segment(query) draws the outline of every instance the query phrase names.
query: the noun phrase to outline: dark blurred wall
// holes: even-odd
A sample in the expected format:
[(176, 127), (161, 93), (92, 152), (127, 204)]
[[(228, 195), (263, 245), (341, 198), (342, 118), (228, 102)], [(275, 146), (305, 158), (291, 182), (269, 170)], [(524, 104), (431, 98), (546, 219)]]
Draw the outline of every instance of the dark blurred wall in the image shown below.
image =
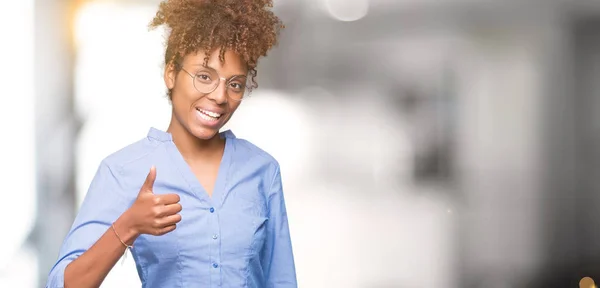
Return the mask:
[(546, 231), (543, 244), (545, 259), (543, 269), (529, 287), (575, 287), (581, 278), (588, 276), (598, 281), (600, 277), (600, 210), (600, 178), (598, 174), (600, 170), (600, 13), (597, 8), (565, 14), (561, 41), (555, 43), (554, 65), (548, 67), (549, 75), (548, 100), (544, 103), (546, 108), (546, 156), (547, 160), (545, 190), (546, 196), (546, 207), (544, 215)]

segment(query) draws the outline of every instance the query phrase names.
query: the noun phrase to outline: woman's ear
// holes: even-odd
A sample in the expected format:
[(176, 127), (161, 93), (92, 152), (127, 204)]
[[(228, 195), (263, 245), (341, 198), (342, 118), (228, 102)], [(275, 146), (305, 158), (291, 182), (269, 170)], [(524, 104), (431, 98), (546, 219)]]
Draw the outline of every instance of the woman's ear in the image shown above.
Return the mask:
[(172, 90), (174, 88), (175, 84), (176, 74), (176, 70), (174, 65), (171, 61), (171, 63), (167, 64), (164, 71), (164, 79), (166, 86), (168, 90)]

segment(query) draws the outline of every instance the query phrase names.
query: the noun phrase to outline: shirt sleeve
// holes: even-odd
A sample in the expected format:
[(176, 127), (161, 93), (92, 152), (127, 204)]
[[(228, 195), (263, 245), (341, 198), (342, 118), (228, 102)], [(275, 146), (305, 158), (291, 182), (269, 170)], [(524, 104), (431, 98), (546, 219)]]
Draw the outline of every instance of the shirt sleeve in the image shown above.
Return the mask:
[(47, 281), (46, 288), (64, 288), (64, 272), (67, 265), (86, 251), (105, 233), (110, 226), (129, 206), (120, 193), (123, 187), (111, 168), (103, 161), (97, 171), (72, 226), (63, 243), (60, 250), (58, 260), (50, 272)]
[(294, 260), (285, 202), (283, 193), (281, 176), (278, 164), (271, 184), (268, 199), (269, 214), (268, 216), (265, 246), (263, 252), (261, 259), (265, 275), (266, 283), (266, 288), (280, 288), (297, 287), (297, 283)]

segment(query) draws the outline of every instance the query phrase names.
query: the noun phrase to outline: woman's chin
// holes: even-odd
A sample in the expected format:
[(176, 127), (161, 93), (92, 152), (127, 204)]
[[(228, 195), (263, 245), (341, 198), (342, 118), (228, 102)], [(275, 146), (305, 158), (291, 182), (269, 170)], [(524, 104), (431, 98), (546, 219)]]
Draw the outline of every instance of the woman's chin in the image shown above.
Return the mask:
[(209, 140), (213, 138), (219, 131), (219, 130), (214, 128), (196, 127), (192, 127), (191, 131), (190, 132), (197, 138), (203, 140)]

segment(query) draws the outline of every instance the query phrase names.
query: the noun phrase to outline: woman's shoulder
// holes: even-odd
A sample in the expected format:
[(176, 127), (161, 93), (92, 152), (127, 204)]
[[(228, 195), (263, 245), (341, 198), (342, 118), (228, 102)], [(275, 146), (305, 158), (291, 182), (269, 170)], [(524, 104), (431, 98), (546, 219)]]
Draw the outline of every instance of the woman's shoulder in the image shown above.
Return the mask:
[(235, 152), (234, 158), (236, 158), (245, 162), (247, 161), (253, 163), (258, 166), (264, 167), (265, 166), (269, 166), (273, 168), (278, 169), (279, 163), (275, 157), (265, 150), (252, 142), (248, 140), (241, 138), (234, 138)]
[(126, 166), (130, 166), (135, 163), (148, 162), (143, 160), (149, 158), (155, 158), (151, 156), (157, 152), (162, 143), (158, 141), (154, 141), (148, 137), (144, 137), (144, 138), (129, 144), (121, 148), (110, 154), (102, 160), (103, 162), (110, 167), (114, 169), (121, 170)]

